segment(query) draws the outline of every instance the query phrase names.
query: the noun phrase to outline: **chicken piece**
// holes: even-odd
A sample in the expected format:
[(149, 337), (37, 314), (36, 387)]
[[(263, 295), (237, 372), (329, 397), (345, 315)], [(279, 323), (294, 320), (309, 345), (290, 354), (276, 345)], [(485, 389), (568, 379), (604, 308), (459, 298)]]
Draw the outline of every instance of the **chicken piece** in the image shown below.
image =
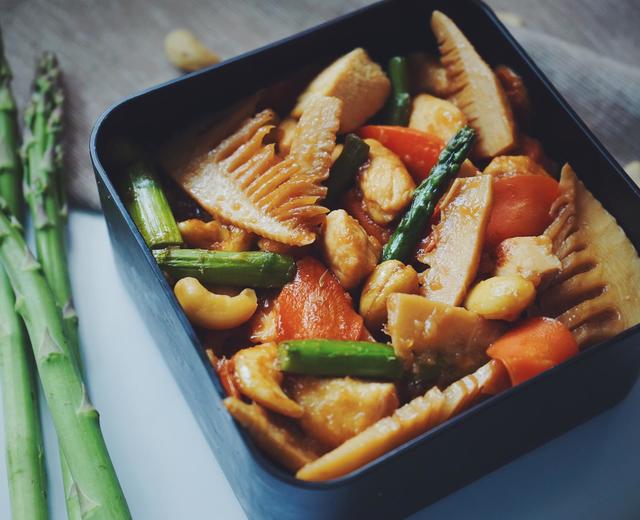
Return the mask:
[(361, 292), (359, 310), (368, 328), (378, 332), (386, 321), (387, 315), (387, 299), (390, 294), (397, 293), (416, 294), (419, 290), (418, 276), (414, 268), (410, 265), (405, 265), (397, 260), (387, 260), (377, 265), (367, 280)]
[(242, 229), (232, 225), (225, 225), (213, 220), (208, 222), (197, 219), (189, 219), (178, 224), (182, 237), (189, 247), (204, 249), (234, 252), (239, 252), (251, 250), (254, 235)]
[(327, 192), (322, 183), (328, 176), (342, 102), (337, 99), (319, 96), (309, 103), (297, 126), (289, 154), (282, 161), (275, 155), (275, 144), (264, 144), (263, 140), (273, 127), (271, 123), (276, 116), (271, 110), (265, 110), (243, 124), (239, 130), (202, 158), (170, 173), (181, 186), (208, 211), (217, 218), (267, 238), (290, 245), (301, 246), (314, 242), (316, 228), (328, 210), (317, 203)]
[(344, 210), (340, 209), (333, 211), (327, 215), (322, 236), (322, 249), (327, 264), (345, 289), (350, 289), (358, 285), (364, 278), (368, 276), (375, 267), (381, 251), (381, 247), (378, 241), (367, 234), (359, 223)]
[(485, 319), (474, 313), (463, 308), (429, 300), (421, 296), (397, 293), (389, 296), (387, 300), (388, 317), (387, 328), (396, 355), (410, 363), (416, 355), (424, 353), (437, 353), (445, 356), (446, 360), (453, 360), (460, 372), (467, 373), (486, 361), (485, 349), (505, 331), (505, 323)]
[(282, 383), (283, 375), (276, 365), (277, 349), (275, 343), (270, 343), (242, 349), (234, 355), (233, 360), (235, 380), (241, 392), (261, 405), (271, 410), (287, 416), (297, 418), (302, 416), (303, 410), (299, 405), (285, 394), (280, 385)]
[(479, 158), (488, 158), (503, 154), (516, 145), (516, 136), (515, 125), (511, 109), (501, 85), (494, 73), (451, 19), (439, 11), (434, 11), (431, 20), (432, 29), (440, 48), (441, 62), (445, 66), (452, 93), (448, 99), (454, 103), (462, 110), (470, 124), (477, 132), (477, 138), (473, 153)]
[(278, 152), (282, 157), (290, 152), (293, 140), (295, 136), (295, 132), (297, 124), (297, 120), (291, 117), (285, 119), (277, 126), (278, 136), (277, 142), (278, 144)]
[(361, 467), (423, 432), (437, 424), (444, 402), (444, 395), (435, 387), (424, 396), (418, 397), (398, 409), (392, 416), (383, 418), (359, 434), (353, 437), (315, 461), (304, 466), (297, 472), (296, 477), (301, 480), (314, 481), (329, 480), (343, 476)]
[(340, 378), (320, 378), (308, 376), (299, 376), (294, 379), (290, 386), (290, 393), (296, 402), (300, 404), (304, 412), (299, 422), (305, 432), (331, 450), (365, 429), (380, 419), (393, 413), (399, 404), (397, 393), (394, 384), (360, 380), (348, 377)]
[(552, 252), (552, 244), (549, 237), (543, 235), (528, 237), (516, 237), (503, 240), (496, 249), (496, 266), (494, 276), (519, 275), (530, 281), (537, 287), (549, 280), (560, 270), (561, 264), (559, 260)]
[(539, 164), (529, 157), (525, 155), (510, 156), (502, 155), (494, 158), (484, 170), (483, 173), (487, 175), (491, 175), (496, 178), (509, 177), (520, 175), (536, 175), (549, 176), (549, 173)]
[(561, 262), (561, 269), (540, 297), (541, 311), (548, 316), (555, 317), (570, 329), (581, 348), (604, 340), (640, 322), (640, 259), (633, 245), (613, 218), (581, 183), (570, 165), (566, 164), (562, 170), (560, 184), (561, 194), (552, 207), (551, 212), (554, 220), (545, 232), (553, 244), (553, 250)]
[(455, 105), (449, 101), (432, 96), (428, 94), (418, 94), (413, 101), (413, 106), (409, 123), (409, 127), (437, 136), (445, 143), (449, 141), (456, 133), (460, 129), (466, 124), (466, 118), (460, 109)]
[(289, 470), (294, 471), (316, 459), (319, 455), (314, 449), (306, 444), (293, 428), (269, 414), (266, 410), (257, 404), (247, 404), (234, 397), (229, 397), (224, 400), (224, 405), (232, 416), (245, 427), (258, 446), (276, 461)]
[(361, 170), (357, 180), (363, 196), (366, 209), (373, 221), (382, 226), (388, 224), (404, 211), (406, 207), (410, 204), (415, 186), (413, 179), (398, 156), (374, 139), (364, 139), (369, 146), (369, 160)]
[(409, 55), (408, 60), (412, 90), (414, 92), (425, 92), (441, 98), (446, 98), (450, 93), (450, 85), (445, 67), (440, 62), (437, 58), (432, 55), (418, 52)]
[(356, 436), (348, 440), (341, 445), (300, 469), (295, 476), (300, 479), (310, 481), (322, 481), (341, 477), (363, 466), (389, 451), (416, 437), (456, 415), (476, 402), (490, 389), (498, 389), (498, 382), (504, 380), (504, 368), (499, 362), (490, 361), (475, 372), (450, 385), (442, 392), (436, 387), (431, 388), (424, 396), (419, 396), (395, 411), (392, 416), (383, 418)]
[(340, 124), (339, 133), (346, 133), (354, 130), (363, 125), (366, 121), (383, 107), (390, 92), (390, 82), (381, 67), (376, 63), (372, 61), (364, 49), (357, 48), (338, 59), (320, 73), (309, 85), (299, 98), (297, 103), (292, 112), (292, 117), (300, 117), (315, 97), (320, 96), (329, 96), (339, 98), (343, 103), (343, 110), (340, 117)]
[(422, 294), (429, 299), (457, 306), (462, 302), (470, 284), (475, 279), (483, 247), (486, 228), (491, 211), (493, 188), (492, 178), (488, 174), (475, 177), (456, 179), (445, 198), (441, 201), (441, 219), (434, 229), (436, 243), (433, 249), (418, 256), (420, 262), (427, 264), (431, 267), (420, 274)]

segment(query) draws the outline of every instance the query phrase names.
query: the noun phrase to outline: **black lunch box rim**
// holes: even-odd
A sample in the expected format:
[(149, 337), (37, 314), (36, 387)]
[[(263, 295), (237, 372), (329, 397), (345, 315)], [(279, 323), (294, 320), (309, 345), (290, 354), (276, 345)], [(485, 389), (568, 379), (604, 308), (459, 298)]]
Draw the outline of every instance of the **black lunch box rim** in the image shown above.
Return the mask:
[[(194, 345), (198, 345), (199, 341), (191, 325), (180, 308), (171, 289), (128, 213), (116, 189), (100, 159), (100, 151), (97, 143), (105, 121), (124, 106), (152, 93), (181, 82), (190, 81), (213, 70), (222, 69), (232, 64), (241, 63), (248, 58), (267, 53), (273, 48), (298, 40), (339, 22), (343, 22), (359, 16), (368, 11), (378, 9), (381, 5), (397, 3), (397, 0), (383, 0), (255, 50), (240, 55), (203, 70), (194, 72), (141, 91), (112, 105), (98, 119), (91, 134), (90, 153), (95, 172), (122, 216), (156, 278), (161, 281), (166, 295), (173, 301), (173, 308)], [(301, 481), (279, 468), (264, 456), (240, 426), (237, 430), (260, 466), (274, 477), (290, 485), (307, 489), (327, 489), (344, 486), (372, 471), (387, 460), (426, 442), (462, 422), (470, 415), (477, 415), (533, 385), (537, 385), (544, 379), (553, 378), (556, 373), (587, 357), (592, 356), (618, 342), (637, 333), (640, 329), (639, 324), (610, 339), (582, 352), (574, 358), (525, 383), (490, 398), (472, 407), (461, 414), (390, 451), (374, 461), (343, 477), (325, 482), (309, 482)], [(467, 0), (483, 10), (498, 32), (519, 55), (531, 72), (562, 107), (584, 135), (625, 182), (630, 189), (640, 201), (640, 190), (557, 91), (508, 31), (489, 7), (479, 0)], [(201, 348), (197, 351), (221, 400), (225, 394), (218, 377)]]

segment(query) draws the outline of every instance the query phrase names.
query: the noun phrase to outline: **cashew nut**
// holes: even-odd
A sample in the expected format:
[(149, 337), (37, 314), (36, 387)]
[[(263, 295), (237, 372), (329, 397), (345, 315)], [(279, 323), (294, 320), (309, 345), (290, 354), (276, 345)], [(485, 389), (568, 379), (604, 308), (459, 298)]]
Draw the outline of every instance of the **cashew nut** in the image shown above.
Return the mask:
[(234, 328), (249, 320), (257, 308), (257, 298), (254, 289), (245, 289), (235, 296), (231, 296), (214, 293), (208, 290), (195, 278), (187, 277), (179, 280), (174, 287), (175, 294), (186, 315), (193, 324), (209, 329), (222, 330)]
[(362, 291), (360, 301), (360, 313), (363, 317), (366, 325), (373, 330), (379, 330), (387, 319), (387, 297), (393, 293), (402, 293), (415, 294), (419, 291), (418, 275), (412, 266), (404, 264), (397, 260), (389, 260), (378, 264), (367, 280)]
[(301, 406), (286, 395), (280, 386), (284, 375), (276, 366), (277, 348), (273, 342), (239, 350), (233, 357), (235, 378), (242, 393), (264, 407), (290, 417), (299, 418), (304, 414)]
[(165, 51), (168, 58), (171, 63), (184, 71), (191, 72), (218, 63), (221, 59), (203, 44), (195, 35), (189, 31), (184, 29), (178, 29), (170, 32), (165, 39)]
[(513, 321), (518, 318), (525, 309), (534, 302), (536, 291), (533, 283), (518, 275), (505, 275), (503, 276), (495, 276), (477, 283), (468, 293), (465, 303), (465, 307), (485, 318), (490, 319)]

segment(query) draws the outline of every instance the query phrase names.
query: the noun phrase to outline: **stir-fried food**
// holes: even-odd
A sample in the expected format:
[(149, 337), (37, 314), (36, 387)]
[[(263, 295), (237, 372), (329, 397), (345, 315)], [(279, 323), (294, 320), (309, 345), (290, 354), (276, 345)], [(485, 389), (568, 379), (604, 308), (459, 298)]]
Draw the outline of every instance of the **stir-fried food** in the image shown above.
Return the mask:
[[(543, 150), (544, 135), (528, 136), (535, 110), (521, 77), (505, 64), (492, 68), (449, 17), (435, 11), (430, 22), (441, 56), (419, 51), (378, 64), (366, 50), (358, 47), (330, 64), (300, 92), (285, 89), (281, 101), (260, 93), (178, 135), (158, 153), (165, 171), (154, 171), (149, 161), (128, 160), (124, 168), (128, 208), (190, 322), (202, 339), (227, 395), (227, 410), (273, 461), (305, 480), (327, 480), (349, 474), (479, 402), (567, 360), (582, 349), (640, 323), (640, 257), (615, 220), (590, 193), (567, 163), (561, 171)], [(175, 222), (173, 201), (181, 190), (190, 197), (191, 211), (180, 210), (180, 222)], [(163, 172), (173, 183), (163, 183)]]

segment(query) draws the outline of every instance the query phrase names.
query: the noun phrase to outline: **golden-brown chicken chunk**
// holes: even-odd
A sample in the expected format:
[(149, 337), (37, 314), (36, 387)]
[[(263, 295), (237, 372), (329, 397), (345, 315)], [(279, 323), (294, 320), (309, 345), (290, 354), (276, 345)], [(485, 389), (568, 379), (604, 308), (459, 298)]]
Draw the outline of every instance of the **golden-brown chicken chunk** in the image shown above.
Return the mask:
[(552, 278), (561, 269), (561, 261), (552, 253), (552, 243), (549, 237), (543, 235), (530, 237), (516, 237), (503, 240), (499, 245), (496, 252), (496, 276), (519, 275), (530, 281), (537, 287), (543, 282)]
[(438, 98), (428, 94), (420, 94), (413, 99), (413, 107), (409, 123), (409, 127), (437, 136), (445, 142), (448, 142), (455, 133), (466, 124), (466, 118), (460, 109), (452, 103), (446, 100)]
[(365, 141), (369, 146), (369, 162), (361, 171), (358, 181), (367, 211), (373, 220), (380, 225), (386, 225), (400, 215), (409, 204), (415, 188), (415, 184), (411, 176), (398, 156), (374, 139), (366, 139)]
[(491, 175), (496, 178), (507, 177), (511, 177), (517, 175), (542, 175), (549, 176), (548, 172), (539, 164), (529, 157), (525, 155), (503, 155), (494, 158), (484, 170), (484, 174)]
[(329, 448), (334, 448), (384, 417), (390, 415), (398, 406), (399, 402), (394, 384), (359, 380), (350, 378), (322, 378), (306, 377), (297, 377), (291, 385), (290, 392), (292, 396), (305, 412), (300, 420), (303, 430)]
[(360, 224), (345, 211), (340, 209), (331, 212), (327, 215), (322, 237), (322, 247), (325, 260), (344, 288), (350, 289), (356, 286), (375, 268), (380, 253), (381, 247), (378, 241), (367, 234)]

